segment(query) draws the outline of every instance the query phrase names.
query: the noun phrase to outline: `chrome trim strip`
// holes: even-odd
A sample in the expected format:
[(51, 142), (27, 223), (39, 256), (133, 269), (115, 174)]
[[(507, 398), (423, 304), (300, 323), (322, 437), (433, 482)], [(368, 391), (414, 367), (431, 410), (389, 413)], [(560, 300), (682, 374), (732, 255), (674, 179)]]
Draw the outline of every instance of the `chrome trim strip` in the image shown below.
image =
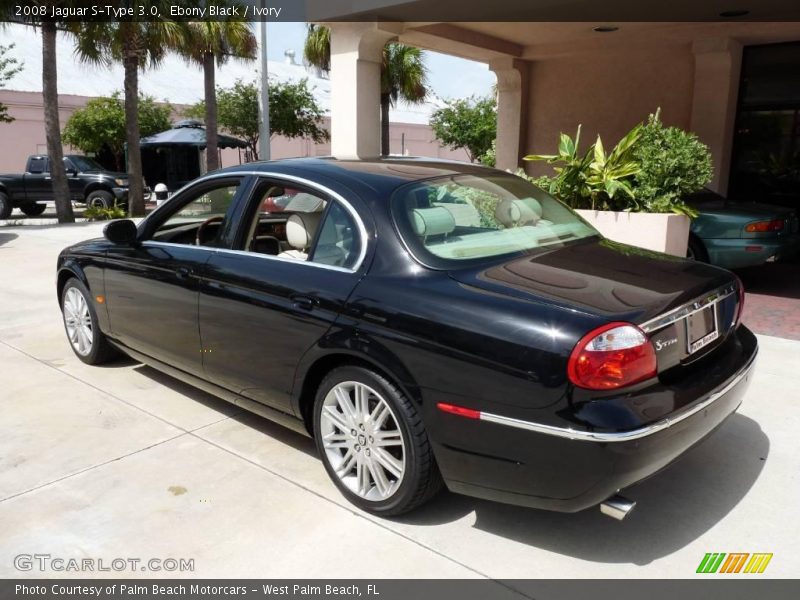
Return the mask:
[(702, 310), (707, 307), (718, 303), (730, 296), (736, 293), (736, 284), (731, 284), (721, 287), (702, 297), (698, 300), (694, 300), (667, 312), (643, 323), (638, 325), (646, 334), (660, 329)]
[(747, 376), (754, 365), (756, 353), (744, 367), (722, 388), (710, 394), (708, 398), (684, 411), (642, 428), (624, 432), (605, 433), (579, 430), (551, 426), (483, 412), (480, 413), (480, 420), (525, 430), (573, 440), (599, 442), (625, 442), (646, 437), (666, 429), (688, 418), (705, 409), (728, 392)]
[[(172, 247), (207, 249), (222, 253), (242, 254), (249, 256), (256, 256), (264, 259), (304, 265), (347, 273), (355, 273), (360, 269), (367, 253), (368, 235), (362, 219), (355, 209), (344, 197), (325, 186), (301, 177), (267, 171), (238, 171), (225, 173), (216, 173), (199, 178), (186, 185), (171, 196), (170, 200), (180, 194), (189, 187), (211, 180), (223, 178), (255, 176), (281, 180), (281, 179), (315, 189), (339, 201), (352, 216), (358, 229), (361, 243), (358, 259), (352, 268), (347, 268), (305, 261), (295, 260), (241, 250), (193, 246), (148, 240), (141, 242), (145, 244)], [(139, 224), (140, 226), (169, 203), (165, 202), (146, 217)]]

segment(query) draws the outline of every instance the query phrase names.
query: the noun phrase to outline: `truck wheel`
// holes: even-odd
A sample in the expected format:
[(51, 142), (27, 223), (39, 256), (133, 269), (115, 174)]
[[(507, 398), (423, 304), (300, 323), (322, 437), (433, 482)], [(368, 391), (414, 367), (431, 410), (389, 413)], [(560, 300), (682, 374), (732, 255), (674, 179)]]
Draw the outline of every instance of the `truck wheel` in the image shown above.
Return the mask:
[(23, 213), (29, 216), (37, 216), (42, 214), (46, 209), (46, 204), (42, 203), (29, 203), (21, 206), (20, 207)]
[(0, 192), (0, 220), (8, 219), (12, 213), (13, 207), (11, 202), (7, 195), (3, 192)]
[(96, 190), (87, 195), (86, 203), (88, 207), (101, 208), (111, 208), (114, 204), (114, 197), (112, 193), (104, 190)]

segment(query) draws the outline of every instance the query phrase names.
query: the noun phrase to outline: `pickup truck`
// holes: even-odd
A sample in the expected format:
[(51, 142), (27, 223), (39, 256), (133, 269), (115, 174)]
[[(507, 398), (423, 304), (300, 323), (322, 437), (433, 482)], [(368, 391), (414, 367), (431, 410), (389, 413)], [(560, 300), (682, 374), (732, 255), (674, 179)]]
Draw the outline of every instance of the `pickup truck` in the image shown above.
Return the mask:
[[(115, 201), (122, 205), (126, 204), (128, 195), (128, 174), (108, 171), (90, 157), (75, 155), (66, 155), (64, 159), (71, 200), (97, 207), (112, 207)], [(22, 174), (0, 174), (0, 219), (8, 219), (14, 207), (20, 208), (26, 215), (33, 216), (42, 214), (46, 207), (45, 202), (54, 200), (50, 171), (50, 161), (46, 155), (31, 155), (27, 161), (26, 172)]]

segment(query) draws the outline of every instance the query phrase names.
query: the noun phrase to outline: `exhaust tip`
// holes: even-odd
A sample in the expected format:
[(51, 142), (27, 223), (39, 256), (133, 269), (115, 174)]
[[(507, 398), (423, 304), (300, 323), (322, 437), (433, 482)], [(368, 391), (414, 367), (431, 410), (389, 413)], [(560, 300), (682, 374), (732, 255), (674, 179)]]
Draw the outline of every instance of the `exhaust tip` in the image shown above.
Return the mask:
[(636, 502), (619, 495), (615, 495), (600, 504), (601, 513), (621, 521), (635, 508)]

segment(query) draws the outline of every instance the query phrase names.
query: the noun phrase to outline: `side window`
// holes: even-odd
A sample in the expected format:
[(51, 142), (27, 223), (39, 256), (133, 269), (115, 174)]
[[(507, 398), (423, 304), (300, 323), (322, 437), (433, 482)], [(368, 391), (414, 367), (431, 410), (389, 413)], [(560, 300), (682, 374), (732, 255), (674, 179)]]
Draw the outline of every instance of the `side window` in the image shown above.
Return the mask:
[(207, 246), (214, 246), (222, 229), (222, 224), (238, 190), (240, 182), (233, 183), (229, 181), (214, 187), (205, 187), (194, 195), (189, 191), (190, 197), (181, 207), (158, 226), (150, 238), (156, 241), (183, 244), (193, 244)]
[(361, 241), (355, 221), (351, 214), (338, 202), (332, 202), (322, 224), (315, 248), (311, 257), (311, 262), (347, 268), (352, 268), (357, 261), (361, 248)]
[(34, 174), (40, 174), (46, 172), (46, 158), (42, 157), (35, 157), (30, 159), (29, 163), (28, 172)]
[(302, 261), (308, 260), (310, 248), (317, 234), (328, 200), (320, 194), (304, 189), (294, 188), (264, 180), (256, 189), (254, 196), (255, 206), (245, 242), (244, 249), (255, 253)]

